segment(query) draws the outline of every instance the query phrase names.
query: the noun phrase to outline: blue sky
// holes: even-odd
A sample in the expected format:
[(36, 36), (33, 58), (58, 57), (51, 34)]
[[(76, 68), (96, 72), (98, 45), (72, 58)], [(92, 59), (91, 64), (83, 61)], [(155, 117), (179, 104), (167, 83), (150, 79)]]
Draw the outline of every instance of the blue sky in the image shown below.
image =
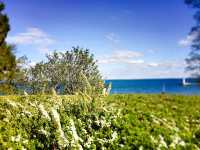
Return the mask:
[(190, 29), (195, 23), (193, 17), (194, 10), (185, 5), (183, 0), (152, 0), (154, 1), (145, 0), (71, 0), (2, 0), (6, 5), (6, 12), (10, 18), (11, 30), (6, 41), (17, 44), (17, 56), (27, 55), (34, 65), (34, 63), (44, 59), (45, 54), (55, 50), (62, 51), (67, 50), (74, 46), (78, 45), (85, 48), (89, 48), (98, 61), (99, 68), (104, 78), (168, 78), (188, 76), (184, 71), (185, 65), (184, 60), (187, 56), (190, 50), (191, 41), (194, 36), (188, 36)]

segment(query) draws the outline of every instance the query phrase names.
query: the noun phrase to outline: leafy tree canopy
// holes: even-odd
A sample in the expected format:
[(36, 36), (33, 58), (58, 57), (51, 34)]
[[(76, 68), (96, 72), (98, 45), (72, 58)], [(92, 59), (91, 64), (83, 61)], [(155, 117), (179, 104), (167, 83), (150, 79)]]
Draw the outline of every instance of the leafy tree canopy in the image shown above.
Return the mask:
[(0, 45), (2, 45), (3, 44), (8, 32), (10, 29), (9, 23), (9, 19), (8, 19), (7, 15), (5, 15), (2, 11), (4, 10), (5, 6), (1, 1), (0, 4)]
[(77, 92), (86, 92), (93, 91), (98, 92), (102, 91), (103, 85), (102, 79), (100, 74), (95, 59), (94, 61), (94, 56), (90, 54), (88, 49), (84, 49), (79, 47), (74, 47), (69, 51), (67, 51), (63, 53), (54, 51), (53, 53), (46, 56), (47, 60), (46, 62), (41, 61), (43, 62), (38, 63), (33, 67), (30, 69), (29, 74), (29, 82), (32, 83), (32, 88), (34, 93), (40, 92), (43, 91), (48, 91), (52, 88), (53, 88), (58, 92), (60, 92), (66, 94), (74, 94)]
[(2, 12), (4, 9), (4, 4), (0, 2), (0, 82), (1, 80), (0, 89), (0, 93), (9, 93), (11, 92), (13, 88), (11, 83), (13, 80), (15, 76), (16, 68), (16, 58), (14, 54), (14, 49), (16, 48), (12, 45), (8, 45), (10, 44), (6, 43), (5, 39), (9, 30), (10, 30), (9, 21), (7, 15)]

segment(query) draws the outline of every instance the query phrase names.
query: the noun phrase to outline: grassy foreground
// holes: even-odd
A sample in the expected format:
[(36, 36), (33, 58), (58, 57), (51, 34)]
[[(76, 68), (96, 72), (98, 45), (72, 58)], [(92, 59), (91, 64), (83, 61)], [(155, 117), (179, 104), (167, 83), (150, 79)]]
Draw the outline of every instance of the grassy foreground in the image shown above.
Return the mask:
[(200, 97), (196, 96), (155, 95), (113, 95), (93, 101), (89, 101), (80, 96), (41, 96), (0, 96), (0, 149), (86, 149), (159, 149), (200, 149)]

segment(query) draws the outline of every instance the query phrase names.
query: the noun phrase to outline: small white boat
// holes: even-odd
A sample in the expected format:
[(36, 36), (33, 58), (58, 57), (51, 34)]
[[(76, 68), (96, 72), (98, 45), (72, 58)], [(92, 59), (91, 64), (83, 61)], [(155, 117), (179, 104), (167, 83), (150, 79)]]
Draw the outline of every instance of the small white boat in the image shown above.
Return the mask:
[(185, 86), (191, 85), (191, 83), (186, 82), (186, 79), (184, 77), (182, 80), (182, 85)]

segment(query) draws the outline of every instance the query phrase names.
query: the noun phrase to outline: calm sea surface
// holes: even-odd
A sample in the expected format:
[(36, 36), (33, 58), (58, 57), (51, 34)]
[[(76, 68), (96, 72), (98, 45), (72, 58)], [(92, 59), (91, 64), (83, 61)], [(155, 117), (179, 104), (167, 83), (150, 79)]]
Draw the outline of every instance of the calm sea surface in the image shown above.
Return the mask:
[(186, 79), (186, 83), (191, 83), (188, 85), (183, 85), (183, 83), (182, 79), (140, 79), (136, 80), (105, 80), (105, 84), (112, 83), (112, 88), (111, 93), (117, 94), (118, 93), (160, 93), (162, 92), (176, 94), (195, 95), (200, 95), (200, 85), (197, 84), (197, 80), (193, 79)]

